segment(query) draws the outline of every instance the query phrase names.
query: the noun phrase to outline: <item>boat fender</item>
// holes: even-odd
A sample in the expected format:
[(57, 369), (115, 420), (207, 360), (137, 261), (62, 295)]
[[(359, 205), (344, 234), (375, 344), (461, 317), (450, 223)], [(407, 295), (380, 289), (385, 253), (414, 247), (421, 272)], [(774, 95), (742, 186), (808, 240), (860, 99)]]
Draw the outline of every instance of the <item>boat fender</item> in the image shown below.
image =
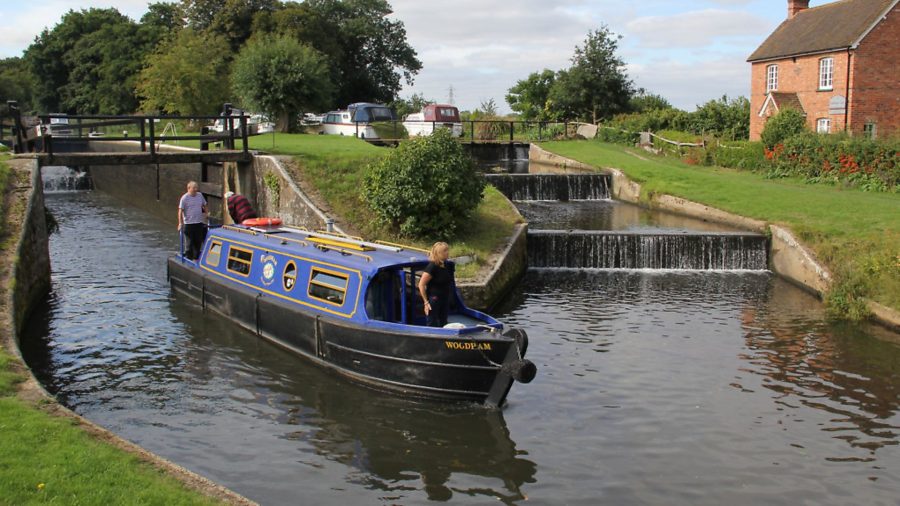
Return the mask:
[(535, 364), (529, 360), (525, 359), (516, 359), (503, 364), (501, 370), (520, 383), (529, 383), (535, 378), (537, 370)]
[(257, 218), (253, 218), (245, 219), (241, 224), (245, 226), (254, 227), (259, 227), (266, 226), (264, 227), (278, 226), (282, 224), (282, 220), (280, 218), (268, 217), (261, 217)]

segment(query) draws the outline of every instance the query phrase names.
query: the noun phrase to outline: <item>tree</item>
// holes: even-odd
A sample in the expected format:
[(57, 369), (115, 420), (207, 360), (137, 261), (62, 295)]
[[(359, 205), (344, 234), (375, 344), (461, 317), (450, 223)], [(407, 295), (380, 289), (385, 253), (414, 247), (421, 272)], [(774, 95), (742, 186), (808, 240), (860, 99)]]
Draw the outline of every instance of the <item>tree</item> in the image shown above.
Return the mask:
[(556, 72), (546, 69), (541, 72), (535, 72), (531, 74), (524, 80), (519, 80), (509, 91), (505, 98), (511, 109), (520, 114), (523, 120), (529, 121), (533, 120), (544, 121), (549, 120), (551, 115), (547, 108), (547, 104), (551, 88), (556, 79)]
[(392, 9), (386, 0), (308, 0), (302, 4), (290, 3), (272, 15), (278, 33), (291, 35), (326, 55), (330, 67), (331, 79), (336, 86), (333, 104), (341, 106), (360, 101), (391, 102), (397, 97), (401, 87), (401, 78), (408, 84), (413, 84), (413, 76), (423, 67), (414, 50), (407, 41), (405, 28), (401, 21), (389, 19)]
[(781, 144), (787, 139), (803, 132), (807, 130), (806, 123), (806, 116), (801, 112), (792, 108), (784, 108), (774, 116), (768, 119), (761, 134), (761, 140), (766, 148), (770, 149), (774, 149), (776, 145)]
[(383, 222), (407, 236), (427, 238), (450, 239), (469, 222), (475, 209), (482, 200), (485, 181), (477, 172), (474, 163), (459, 142), (452, 137), (449, 129), (438, 129), (432, 135), (419, 137), (407, 141), (371, 166), (366, 174), (363, 191), (363, 198)]
[(235, 93), (240, 98), (243, 105), (278, 119), (279, 130), (287, 131), (290, 126), (290, 119), (305, 110), (316, 110), (328, 104), (332, 89), (325, 57), (314, 49), (287, 36), (281, 36), (273, 39), (257, 39), (249, 42), (235, 59), (232, 78)]
[(189, 26), (197, 30), (218, 34), (226, 39), (233, 51), (237, 51), (253, 35), (254, 20), (260, 14), (273, 12), (282, 6), (278, 0), (182, 0), (181, 7), (186, 16)]
[(390, 105), (395, 111), (398, 118), (403, 118), (409, 114), (420, 112), (426, 105), (435, 104), (434, 100), (426, 99), (423, 94), (419, 93), (420, 94), (414, 94), (407, 99), (398, 99), (392, 102)]
[(200, 33), (187, 27), (178, 32), (177, 36), (161, 44), (155, 53), (146, 58), (146, 66), (140, 74), (136, 90), (142, 98), (141, 107), (145, 112), (158, 111), (188, 115), (204, 115), (217, 113), (230, 96), (229, 79), (228, 44), (223, 37)]
[(694, 133), (714, 135), (721, 138), (740, 139), (749, 139), (750, 110), (750, 101), (745, 97), (730, 99), (724, 94), (720, 99), (708, 101), (691, 114), (691, 129)]
[(604, 25), (598, 30), (589, 32), (583, 47), (576, 46), (571, 68), (559, 72), (549, 94), (550, 107), (558, 118), (573, 119), (596, 122), (601, 119), (609, 118), (616, 114), (628, 111), (630, 99), (637, 91), (624, 70), (625, 62), (616, 53), (621, 36), (616, 36)]
[(160, 2), (148, 4), (148, 12), (143, 15), (140, 20), (141, 27), (149, 32), (154, 41), (154, 47), (162, 40), (168, 37), (181, 29), (184, 25), (184, 12), (181, 5), (172, 3)]
[(665, 98), (660, 95), (647, 93), (645, 92), (632, 97), (629, 103), (629, 108), (631, 112), (640, 113), (656, 110), (672, 109), (673, 107)]
[(153, 40), (131, 20), (114, 9), (89, 9), (77, 12), (70, 10), (52, 30), (45, 29), (24, 54), (34, 76), (40, 76), (35, 82), (35, 94), (36, 106), (46, 112), (93, 113), (121, 114), (134, 111), (138, 103), (133, 91), (135, 78), (142, 65), (142, 55), (151, 47)]
[(21, 110), (26, 111), (32, 110), (32, 99), (34, 84), (34, 79), (27, 65), (21, 58), (13, 57), (0, 60), (0, 108), (5, 108), (7, 100), (16, 100)]

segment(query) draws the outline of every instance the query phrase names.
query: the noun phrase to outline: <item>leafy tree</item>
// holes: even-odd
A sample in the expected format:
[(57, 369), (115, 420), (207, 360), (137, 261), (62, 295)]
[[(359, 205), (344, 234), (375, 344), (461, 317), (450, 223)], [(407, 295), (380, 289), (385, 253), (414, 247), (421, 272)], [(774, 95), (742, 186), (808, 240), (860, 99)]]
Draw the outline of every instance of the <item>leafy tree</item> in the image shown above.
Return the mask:
[(186, 27), (178, 32), (177, 36), (161, 44), (155, 53), (146, 58), (146, 66), (140, 74), (136, 92), (142, 97), (141, 107), (146, 112), (158, 111), (188, 115), (213, 114), (220, 110), (223, 103), (229, 101), (229, 46), (223, 37), (201, 33)]
[(233, 51), (237, 51), (251, 36), (254, 25), (254, 18), (261, 14), (275, 12), (282, 4), (277, 0), (182, 0), (181, 7), (186, 16), (189, 26), (197, 30), (206, 31), (220, 35), (228, 41)]
[(632, 112), (641, 113), (649, 111), (670, 109), (674, 107), (661, 95), (647, 93), (645, 92), (632, 97), (629, 103), (629, 108)]
[(26, 111), (32, 110), (32, 99), (34, 83), (33, 77), (27, 65), (21, 58), (13, 57), (0, 60), (0, 110), (5, 110), (7, 100), (16, 100), (21, 110)]
[(780, 111), (774, 116), (768, 119), (761, 134), (761, 140), (768, 149), (773, 149), (777, 144), (781, 144), (787, 139), (803, 132), (807, 129), (806, 124), (806, 116), (801, 112), (792, 108), (785, 108)]
[(477, 173), (474, 163), (460, 143), (455, 140), (447, 129), (439, 129), (429, 136), (418, 137), (403, 143), (387, 156), (370, 166), (364, 182), (363, 197), (382, 221), (407, 236), (427, 238), (449, 239), (469, 221), (473, 212), (482, 199), (485, 180)]
[(519, 113), (524, 120), (529, 121), (534, 120), (545, 121), (551, 119), (551, 114), (547, 107), (550, 91), (556, 79), (556, 72), (546, 69), (541, 72), (532, 73), (525, 80), (521, 80), (508, 90), (509, 92), (505, 97), (512, 110)]
[(148, 4), (148, 12), (141, 17), (140, 22), (142, 29), (147, 30), (151, 35), (156, 43), (174, 33), (182, 28), (184, 24), (184, 12), (181, 5), (172, 3), (160, 2)]
[(44, 111), (55, 111), (75, 113), (104, 113), (119, 114), (133, 111), (138, 104), (133, 92), (135, 78), (140, 69), (143, 55), (154, 41), (131, 20), (114, 9), (89, 9), (77, 12), (70, 10), (52, 30), (45, 29), (25, 52), (25, 58), (35, 76), (41, 76), (35, 82), (35, 105)]
[(690, 115), (691, 130), (698, 134), (710, 134), (721, 138), (740, 139), (749, 139), (750, 103), (746, 97), (740, 97), (731, 100), (724, 94), (720, 99), (706, 102)]
[(395, 111), (398, 118), (403, 118), (409, 114), (420, 112), (426, 105), (435, 104), (434, 100), (426, 99), (423, 94), (419, 93), (420, 94), (414, 94), (407, 99), (398, 99), (392, 102), (390, 105)]
[(232, 77), (234, 91), (244, 105), (278, 119), (279, 130), (288, 131), (290, 119), (305, 110), (314, 110), (324, 107), (329, 101), (332, 88), (324, 55), (286, 35), (271, 39), (257, 39), (248, 43), (235, 60)]
[(408, 84), (413, 84), (413, 77), (422, 67), (414, 49), (407, 43), (405, 27), (401, 21), (389, 19), (392, 9), (386, 0), (308, 0), (300, 4), (290, 2), (272, 15), (276, 32), (290, 35), (308, 44), (325, 55), (330, 66), (331, 79), (337, 87), (332, 104), (342, 106), (359, 101), (392, 102), (401, 90), (401, 78)]
[(596, 122), (622, 112), (627, 112), (630, 99), (637, 91), (625, 72), (625, 63), (616, 53), (621, 36), (617, 36), (604, 26), (597, 30), (589, 32), (582, 48), (577, 45), (570, 69), (559, 72), (549, 94), (550, 107), (558, 118), (575, 119)]

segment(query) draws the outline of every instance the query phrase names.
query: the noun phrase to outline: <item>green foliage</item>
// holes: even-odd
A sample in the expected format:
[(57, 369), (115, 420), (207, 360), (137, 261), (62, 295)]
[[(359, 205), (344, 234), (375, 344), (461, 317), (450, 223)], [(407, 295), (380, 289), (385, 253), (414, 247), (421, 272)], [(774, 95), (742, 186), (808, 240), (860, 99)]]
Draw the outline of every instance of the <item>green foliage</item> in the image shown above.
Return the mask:
[(548, 102), (550, 91), (556, 79), (556, 75), (553, 71), (546, 69), (541, 72), (535, 72), (531, 74), (524, 80), (519, 80), (509, 91), (505, 98), (511, 109), (520, 114), (523, 120), (548, 121), (552, 119), (552, 113), (548, 108)]
[(279, 129), (286, 132), (289, 127), (288, 119), (305, 110), (315, 110), (327, 106), (332, 89), (324, 56), (314, 49), (286, 36), (280, 36), (272, 39), (257, 38), (246, 45), (235, 60), (232, 77), (235, 92), (245, 106), (279, 119)]
[(787, 138), (773, 149), (766, 151), (766, 157), (770, 162), (769, 177), (800, 177), (809, 182), (818, 182), (854, 186), (866, 191), (900, 192), (900, 139), (874, 140), (858, 136), (852, 137), (842, 134), (820, 134), (807, 131)]
[(768, 163), (764, 155), (764, 147), (761, 142), (741, 141), (722, 143), (709, 143), (707, 149), (711, 154), (713, 165), (737, 169), (756, 171), (768, 168)]
[(474, 163), (457, 141), (451, 137), (447, 130), (441, 129), (429, 136), (421, 137), (405, 142), (389, 155), (370, 167), (364, 183), (363, 197), (380, 219), (404, 236), (419, 237), (451, 238), (469, 222), (473, 212), (482, 199), (485, 182), (476, 171)]
[(223, 36), (228, 43), (232, 51), (237, 51), (251, 36), (256, 17), (270, 13), (276, 10), (281, 6), (279, 1), (275, 0), (182, 0), (182, 10), (186, 15), (189, 26), (195, 29)]
[(625, 62), (616, 54), (621, 37), (614, 34), (604, 25), (600, 29), (589, 32), (583, 46), (576, 46), (571, 68), (559, 72), (549, 94), (550, 107), (555, 113), (555, 117), (594, 122), (628, 111), (630, 99), (636, 92), (634, 85), (625, 72)]
[(764, 145), (768, 149), (772, 149), (777, 145), (782, 143), (785, 139), (801, 133), (807, 130), (806, 123), (806, 118), (803, 113), (792, 108), (787, 108), (780, 111), (774, 116), (768, 119), (761, 134), (761, 139)]
[(33, 96), (35, 83), (33, 77), (27, 64), (22, 58), (10, 57), (12, 58), (0, 59), (0, 100), (4, 101), (0, 106), (5, 109), (5, 100), (13, 100), (17, 101), (21, 111), (29, 111), (33, 109)]
[(404, 119), (407, 115), (420, 112), (425, 106), (436, 103), (434, 100), (426, 99), (422, 93), (412, 95), (406, 99), (399, 98), (390, 103), (389, 105), (396, 113), (399, 119)]
[(638, 113), (642, 113), (650, 111), (659, 110), (672, 109), (672, 105), (663, 97), (659, 95), (642, 92), (637, 95), (632, 97), (629, 103), (629, 109), (633, 112)]
[(228, 55), (230, 50), (227, 43), (222, 37), (202, 33), (189, 28), (180, 30), (176, 36), (161, 44), (156, 52), (147, 58), (147, 65), (140, 74), (137, 90), (142, 99), (141, 106), (145, 112), (159, 111), (173, 114), (194, 115), (211, 115), (220, 111), (223, 103), (228, 101), (230, 94), (228, 79), (229, 71)]
[(711, 100), (698, 107), (696, 111), (690, 114), (689, 130), (696, 134), (717, 136), (717, 138), (730, 140), (749, 139), (750, 101), (745, 97), (730, 99), (724, 94), (719, 100)]
[(280, 179), (277, 175), (271, 172), (266, 172), (263, 177), (263, 180), (266, 187), (272, 194), (274, 203), (280, 201), (280, 189), (281, 191)]
[(155, 40), (154, 46), (161, 41), (170, 37), (183, 27), (184, 23), (184, 13), (181, 5), (174, 3), (158, 2), (148, 4), (148, 11), (141, 17), (140, 22), (143, 28), (147, 30)]
[(142, 56), (151, 49), (156, 39), (149, 29), (144, 29), (114, 9), (90, 9), (68, 12), (52, 30), (45, 29), (24, 54), (35, 78), (35, 107), (48, 112), (124, 114), (134, 111), (138, 103), (134, 90), (135, 78), (142, 65)]

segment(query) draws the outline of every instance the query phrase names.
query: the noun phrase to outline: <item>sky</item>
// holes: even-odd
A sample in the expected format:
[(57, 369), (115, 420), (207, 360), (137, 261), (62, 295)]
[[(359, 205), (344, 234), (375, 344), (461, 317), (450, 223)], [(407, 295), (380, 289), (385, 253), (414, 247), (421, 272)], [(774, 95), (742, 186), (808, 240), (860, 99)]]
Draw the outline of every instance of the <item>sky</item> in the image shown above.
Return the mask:
[[(424, 65), (411, 86), (406, 84), (400, 94), (404, 98), (417, 92), (434, 101), (449, 102), (451, 87), (453, 103), (463, 110), (473, 110), (492, 98), (503, 112), (510, 112), (504, 98), (509, 88), (535, 71), (567, 69), (576, 46), (582, 45), (589, 31), (605, 26), (620, 36), (619, 55), (627, 64), (627, 73), (637, 86), (663, 97), (685, 111), (722, 96), (749, 96), (750, 65), (745, 60), (786, 16), (787, 0), (652, 0), (634, 1), (606, 0), (389, 0), (394, 10), (392, 17), (404, 22), (409, 42)], [(113, 7), (137, 21), (146, 10), (147, 0), (104, 1), (100, 0), (0, 0), (0, 58), (19, 56), (44, 28), (53, 28), (65, 12), (93, 7)], [(826, 0), (811, 0), (810, 7), (830, 3)]]

